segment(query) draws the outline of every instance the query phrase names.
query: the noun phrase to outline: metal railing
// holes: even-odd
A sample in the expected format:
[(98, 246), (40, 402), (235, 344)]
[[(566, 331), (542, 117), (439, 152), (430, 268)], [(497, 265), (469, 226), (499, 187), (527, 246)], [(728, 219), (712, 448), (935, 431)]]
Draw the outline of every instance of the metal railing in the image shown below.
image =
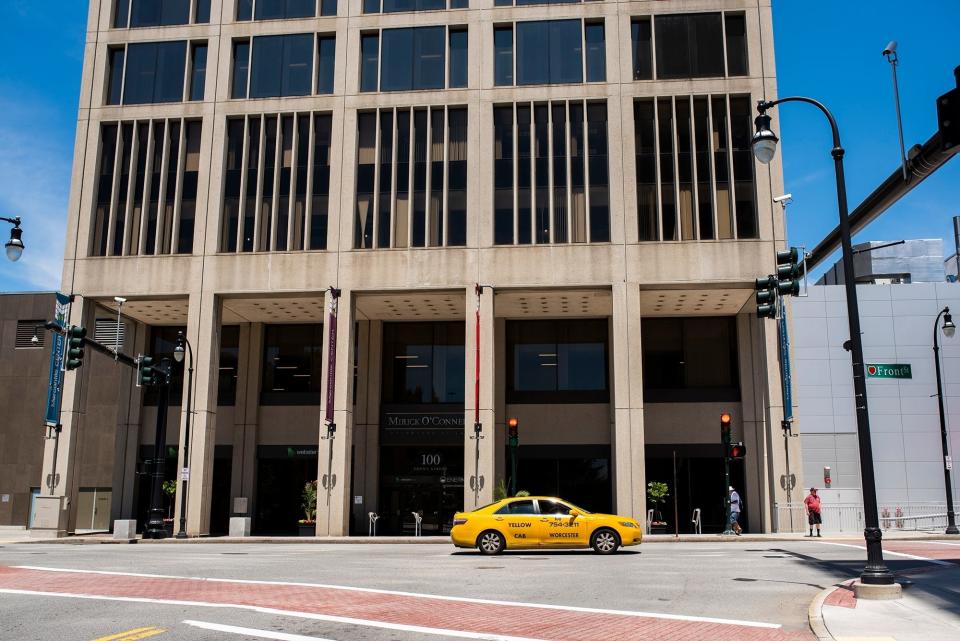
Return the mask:
[(885, 530), (924, 531), (944, 530), (947, 525), (947, 511), (945, 503), (914, 503), (901, 506), (880, 506), (880, 527)]
[[(895, 530), (914, 531), (945, 529), (947, 522), (946, 507), (944, 503), (912, 503), (901, 506), (880, 506), (879, 519), (882, 530)], [(852, 533), (861, 532), (864, 527), (863, 507), (859, 503), (829, 504), (824, 503), (821, 507), (822, 524), (821, 528), (824, 533)], [(803, 532), (809, 529), (804, 503), (778, 503), (775, 507), (776, 523), (774, 524), (776, 532)]]

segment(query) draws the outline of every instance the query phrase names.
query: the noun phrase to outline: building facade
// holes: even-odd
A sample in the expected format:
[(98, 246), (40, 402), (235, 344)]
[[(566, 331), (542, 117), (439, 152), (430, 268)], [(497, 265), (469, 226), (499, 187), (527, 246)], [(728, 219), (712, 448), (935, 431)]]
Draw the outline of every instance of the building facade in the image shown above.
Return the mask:
[[(782, 416), (775, 325), (752, 314), (753, 278), (769, 272), (783, 237), (782, 215), (770, 205), (782, 185), (779, 158), (767, 169), (750, 152), (755, 101), (776, 96), (770, 2), (761, 0), (532, 3), (497, 0), (92, 0), (90, 9), (63, 287), (76, 293), (72, 321), (89, 325), (116, 316), (120, 296), (127, 354), (169, 355), (180, 329), (191, 343), (194, 361), (190, 461), (182, 461), (187, 378), (177, 373), (167, 434), (168, 477), (188, 467), (187, 524), (190, 535), (223, 533), (229, 516), (251, 516), (255, 534), (295, 533), (304, 483), (319, 479), (317, 534), (366, 533), (369, 513), (378, 513), (380, 533), (413, 533), (414, 513), (422, 513), (424, 534), (447, 532), (454, 511), (488, 503), (512, 470), (504, 435), (506, 418), (518, 418), (517, 489), (565, 496), (587, 508), (645, 517), (647, 481), (665, 480), (676, 497), (681, 532), (700, 507), (706, 531), (722, 527), (724, 483), (718, 416), (726, 410), (751, 454), (732, 468), (753, 531), (770, 530), (784, 452), (770, 443)], [(75, 529), (70, 496), (87, 483), (70, 463), (92, 438), (112, 448), (110, 468), (133, 484), (112, 497), (114, 515), (145, 515), (145, 463), (151, 458), (157, 400), (126, 371), (106, 390), (92, 366), (66, 377), (57, 530)], [(92, 413), (90, 398), (119, 391), (113, 412)], [(331, 333), (332, 287), (337, 289), (337, 332)], [(337, 429), (328, 439), (328, 408)]]

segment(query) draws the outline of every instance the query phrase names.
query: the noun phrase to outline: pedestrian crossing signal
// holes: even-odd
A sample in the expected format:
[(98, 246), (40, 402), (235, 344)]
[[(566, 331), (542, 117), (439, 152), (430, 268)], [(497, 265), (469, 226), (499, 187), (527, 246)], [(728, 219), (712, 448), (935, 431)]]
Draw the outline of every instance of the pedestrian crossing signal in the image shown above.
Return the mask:
[(741, 442), (739, 442), (730, 446), (730, 459), (743, 459), (745, 455), (746, 451), (746, 446)]

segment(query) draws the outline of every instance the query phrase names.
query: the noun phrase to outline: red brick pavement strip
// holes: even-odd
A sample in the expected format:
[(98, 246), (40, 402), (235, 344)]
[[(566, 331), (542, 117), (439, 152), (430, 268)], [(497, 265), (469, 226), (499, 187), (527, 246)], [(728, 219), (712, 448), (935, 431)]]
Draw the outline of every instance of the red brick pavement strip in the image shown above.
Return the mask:
[(0, 589), (6, 589), (64, 594), (195, 602), (214, 605), (269, 609), (311, 615), (352, 618), (391, 624), (419, 626), (476, 633), (540, 639), (547, 641), (608, 641), (683, 641), (687, 640), (736, 641), (810, 641), (810, 633), (732, 624), (556, 609), (547, 610), (523, 605), (510, 606), (509, 613), (500, 605), (417, 596), (358, 591), (331, 587), (218, 581), (198, 579), (59, 572), (20, 568), (0, 567)]
[(884, 550), (917, 556), (960, 564), (960, 545), (951, 545), (936, 543), (914, 542), (900, 542), (887, 540), (883, 542), (883, 546)]
[(823, 601), (823, 605), (829, 605), (848, 608), (856, 608), (856, 599), (853, 590), (854, 579), (838, 585)]

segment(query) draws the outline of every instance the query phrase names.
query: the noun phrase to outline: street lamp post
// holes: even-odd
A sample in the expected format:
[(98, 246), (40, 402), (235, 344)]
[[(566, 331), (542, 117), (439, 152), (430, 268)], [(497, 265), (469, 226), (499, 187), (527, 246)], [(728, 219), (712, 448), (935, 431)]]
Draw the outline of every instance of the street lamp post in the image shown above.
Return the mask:
[(19, 260), (24, 250), (24, 244), (22, 240), (21, 218), (19, 216), (11, 218), (1, 217), (0, 220), (13, 224), (10, 235), (10, 239), (5, 244), (5, 248), (7, 257), (11, 262), (15, 262)]
[[(192, 406), (192, 383), (194, 367), (192, 347), (181, 330), (178, 334), (177, 344), (174, 351), (175, 362), (182, 363), (184, 358), (184, 345), (189, 355), (188, 366), (188, 375), (187, 398), (183, 453), (183, 468), (189, 471), (190, 437)], [(176, 538), (181, 539), (187, 538), (186, 527), (186, 506), (188, 482), (187, 474), (181, 474), (181, 492), (179, 528)]]
[(937, 325), (943, 316), (944, 322), (942, 328), (943, 334), (948, 338), (953, 337), (956, 331), (956, 327), (953, 321), (948, 307), (944, 307), (935, 319), (933, 330), (933, 347), (935, 362), (937, 386), (937, 393), (942, 445), (948, 523), (945, 534), (960, 534), (957, 527), (953, 503), (951, 473), (948, 463), (948, 444), (942, 384)]
[(867, 550), (867, 561), (861, 576), (861, 583), (868, 584), (894, 584), (894, 576), (884, 563), (882, 548), (882, 532), (879, 526), (874, 468), (870, 435), (863, 353), (853, 259), (843, 163), (844, 150), (841, 144), (837, 123), (830, 111), (821, 103), (810, 98), (796, 96), (772, 101), (760, 100), (757, 106), (759, 114), (755, 120), (756, 132), (751, 145), (757, 160), (768, 165), (775, 155), (778, 138), (770, 128), (771, 118), (765, 112), (778, 104), (789, 102), (803, 102), (817, 107), (827, 118), (831, 128), (833, 143), (831, 155), (834, 159), (838, 202), (842, 257), (850, 338), (849, 345), (851, 351), (859, 445), (859, 452), (863, 492), (865, 524), (864, 536)]

